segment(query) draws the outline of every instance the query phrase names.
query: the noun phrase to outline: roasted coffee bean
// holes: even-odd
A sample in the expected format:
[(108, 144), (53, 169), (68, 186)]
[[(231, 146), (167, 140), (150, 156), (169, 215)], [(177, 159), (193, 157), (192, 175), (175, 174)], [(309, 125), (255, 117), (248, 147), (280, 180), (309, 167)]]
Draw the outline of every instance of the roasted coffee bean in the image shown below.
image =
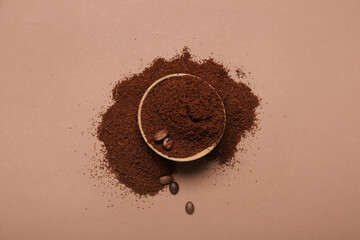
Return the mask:
[(166, 185), (170, 183), (172, 180), (172, 176), (168, 175), (169, 176), (163, 176), (159, 178), (159, 180), (162, 185)]
[(194, 210), (194, 204), (190, 201), (188, 201), (185, 206), (186, 213), (189, 214), (193, 214)]
[(171, 182), (169, 186), (169, 189), (172, 195), (173, 193), (173, 195), (177, 194), (178, 190), (179, 192), (179, 185), (175, 182)]
[(165, 138), (163, 142), (163, 145), (164, 149), (168, 151), (172, 149), (174, 145), (174, 141), (170, 138)]
[(157, 132), (156, 132), (154, 136), (154, 140), (157, 142), (160, 142), (165, 139), (168, 135), (168, 131), (166, 130), (161, 130)]

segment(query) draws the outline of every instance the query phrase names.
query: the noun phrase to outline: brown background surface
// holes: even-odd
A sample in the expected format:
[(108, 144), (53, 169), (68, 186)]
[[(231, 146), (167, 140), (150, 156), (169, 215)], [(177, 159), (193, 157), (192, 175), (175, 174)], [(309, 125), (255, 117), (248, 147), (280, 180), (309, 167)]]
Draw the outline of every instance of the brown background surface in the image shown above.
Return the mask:
[[(360, 88), (360, 1), (355, 1), (101, 1), (17, 1), (1, 0), (0, 5), (0, 190), (0, 239), (259, 239), (360, 239)], [(221, 175), (210, 166), (193, 171), (183, 171), (175, 176), (181, 187), (178, 196), (172, 196), (166, 191), (156, 197), (135, 202), (133, 195), (121, 199), (119, 190), (107, 183), (106, 179), (100, 182), (90, 178), (88, 169), (92, 167), (93, 147), (97, 142), (88, 132), (92, 119), (109, 101), (109, 92), (113, 83), (129, 72), (136, 72), (157, 56), (170, 57), (187, 44), (194, 54), (204, 58), (212, 54), (231, 68), (242, 66), (252, 73), (249, 80), (256, 94), (264, 98), (260, 116), (262, 129), (240, 144), (249, 150), (236, 156), (242, 163)], [(192, 217), (184, 214), (184, 203), (190, 199), (196, 204), (196, 212)]]

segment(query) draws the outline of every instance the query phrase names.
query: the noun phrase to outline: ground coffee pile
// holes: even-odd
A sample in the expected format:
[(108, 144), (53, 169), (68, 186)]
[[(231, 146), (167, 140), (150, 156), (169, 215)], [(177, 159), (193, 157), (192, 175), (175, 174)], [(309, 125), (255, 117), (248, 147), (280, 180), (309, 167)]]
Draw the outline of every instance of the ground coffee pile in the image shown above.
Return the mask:
[(111, 171), (115, 174), (119, 182), (131, 189), (135, 193), (141, 195), (154, 195), (163, 188), (159, 181), (159, 177), (172, 174), (175, 170), (175, 163), (162, 158), (155, 153), (147, 146), (140, 133), (137, 123), (138, 106), (143, 95), (148, 87), (155, 81), (164, 76), (175, 73), (188, 73), (204, 79), (212, 85), (221, 96), (226, 110), (226, 127), (222, 139), (214, 150), (205, 156), (206, 160), (215, 161), (223, 165), (230, 164), (237, 149), (237, 145), (245, 134), (256, 127), (256, 109), (259, 104), (259, 98), (252, 93), (250, 88), (243, 83), (237, 82), (229, 76), (229, 70), (219, 63), (210, 58), (200, 61), (195, 61), (186, 47), (181, 54), (169, 60), (162, 58), (155, 59), (150, 66), (144, 69), (141, 73), (130, 76), (117, 83), (112, 92), (114, 104), (108, 108), (103, 115), (97, 133), (98, 139), (103, 142), (106, 151), (105, 158)]
[[(154, 146), (159, 151), (168, 156), (173, 157), (183, 158), (192, 156), (217, 143), (223, 133), (225, 122), (225, 116), (223, 104), (221, 99), (215, 90), (206, 81), (190, 76), (182, 76), (180, 77), (173, 77), (159, 83), (149, 92), (142, 106), (141, 117), (143, 131), (150, 144)], [(163, 129), (169, 132), (169, 136), (174, 142), (173, 148), (169, 151), (165, 150), (161, 143), (154, 141), (154, 134)]]

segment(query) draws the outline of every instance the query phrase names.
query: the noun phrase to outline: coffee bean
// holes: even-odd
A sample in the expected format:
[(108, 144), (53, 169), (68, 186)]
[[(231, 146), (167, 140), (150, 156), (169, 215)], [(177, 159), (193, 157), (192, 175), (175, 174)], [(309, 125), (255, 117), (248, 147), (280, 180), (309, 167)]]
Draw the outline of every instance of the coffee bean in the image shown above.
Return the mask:
[(159, 180), (162, 185), (166, 185), (170, 183), (172, 180), (172, 176), (168, 175), (169, 176), (163, 176), (159, 178)]
[(154, 136), (154, 140), (157, 142), (160, 142), (166, 138), (168, 134), (168, 131), (166, 130), (161, 130), (157, 132), (156, 132)]
[(174, 145), (174, 141), (170, 138), (165, 138), (163, 142), (163, 145), (164, 149), (168, 151), (172, 149)]
[(177, 194), (178, 190), (179, 192), (179, 185), (175, 182), (171, 182), (169, 186), (169, 189), (172, 195), (173, 193), (173, 195)]
[(188, 201), (185, 206), (186, 213), (191, 214), (189, 215), (193, 214), (194, 210), (194, 204), (190, 201)]

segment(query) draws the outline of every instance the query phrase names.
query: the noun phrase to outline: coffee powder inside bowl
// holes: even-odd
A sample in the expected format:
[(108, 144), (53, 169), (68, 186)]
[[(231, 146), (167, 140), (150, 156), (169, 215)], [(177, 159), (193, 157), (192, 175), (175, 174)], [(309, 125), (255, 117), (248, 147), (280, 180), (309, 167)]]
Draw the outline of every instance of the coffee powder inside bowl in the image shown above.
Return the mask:
[[(141, 119), (143, 131), (148, 142), (157, 150), (168, 157), (184, 158), (192, 156), (216, 144), (222, 136), (225, 124), (225, 113), (223, 104), (217, 92), (208, 83), (201, 79), (187, 75), (183, 76), (171, 77), (160, 82), (151, 89), (144, 100), (141, 111)], [(154, 138), (154, 135), (165, 128), (173, 142), (173, 146), (170, 151), (163, 147), (161, 143)]]
[(103, 142), (105, 153), (105, 159), (110, 169), (119, 181), (138, 195), (155, 195), (164, 187), (159, 181), (159, 177), (173, 174), (175, 170), (175, 163), (159, 156), (148, 147), (141, 135), (137, 122), (138, 107), (143, 94), (152, 83), (163, 76), (176, 73), (188, 73), (204, 79), (213, 86), (222, 98), (226, 112), (226, 127), (221, 140), (213, 151), (204, 157), (207, 161), (215, 161), (223, 166), (231, 165), (239, 142), (248, 133), (256, 128), (256, 109), (259, 104), (259, 99), (246, 84), (234, 80), (230, 75), (228, 69), (211, 58), (196, 62), (186, 47), (182, 53), (169, 60), (162, 58), (155, 59), (151, 64), (140, 73), (129, 76), (118, 82), (112, 91), (113, 104), (103, 114), (97, 132), (98, 139)]

